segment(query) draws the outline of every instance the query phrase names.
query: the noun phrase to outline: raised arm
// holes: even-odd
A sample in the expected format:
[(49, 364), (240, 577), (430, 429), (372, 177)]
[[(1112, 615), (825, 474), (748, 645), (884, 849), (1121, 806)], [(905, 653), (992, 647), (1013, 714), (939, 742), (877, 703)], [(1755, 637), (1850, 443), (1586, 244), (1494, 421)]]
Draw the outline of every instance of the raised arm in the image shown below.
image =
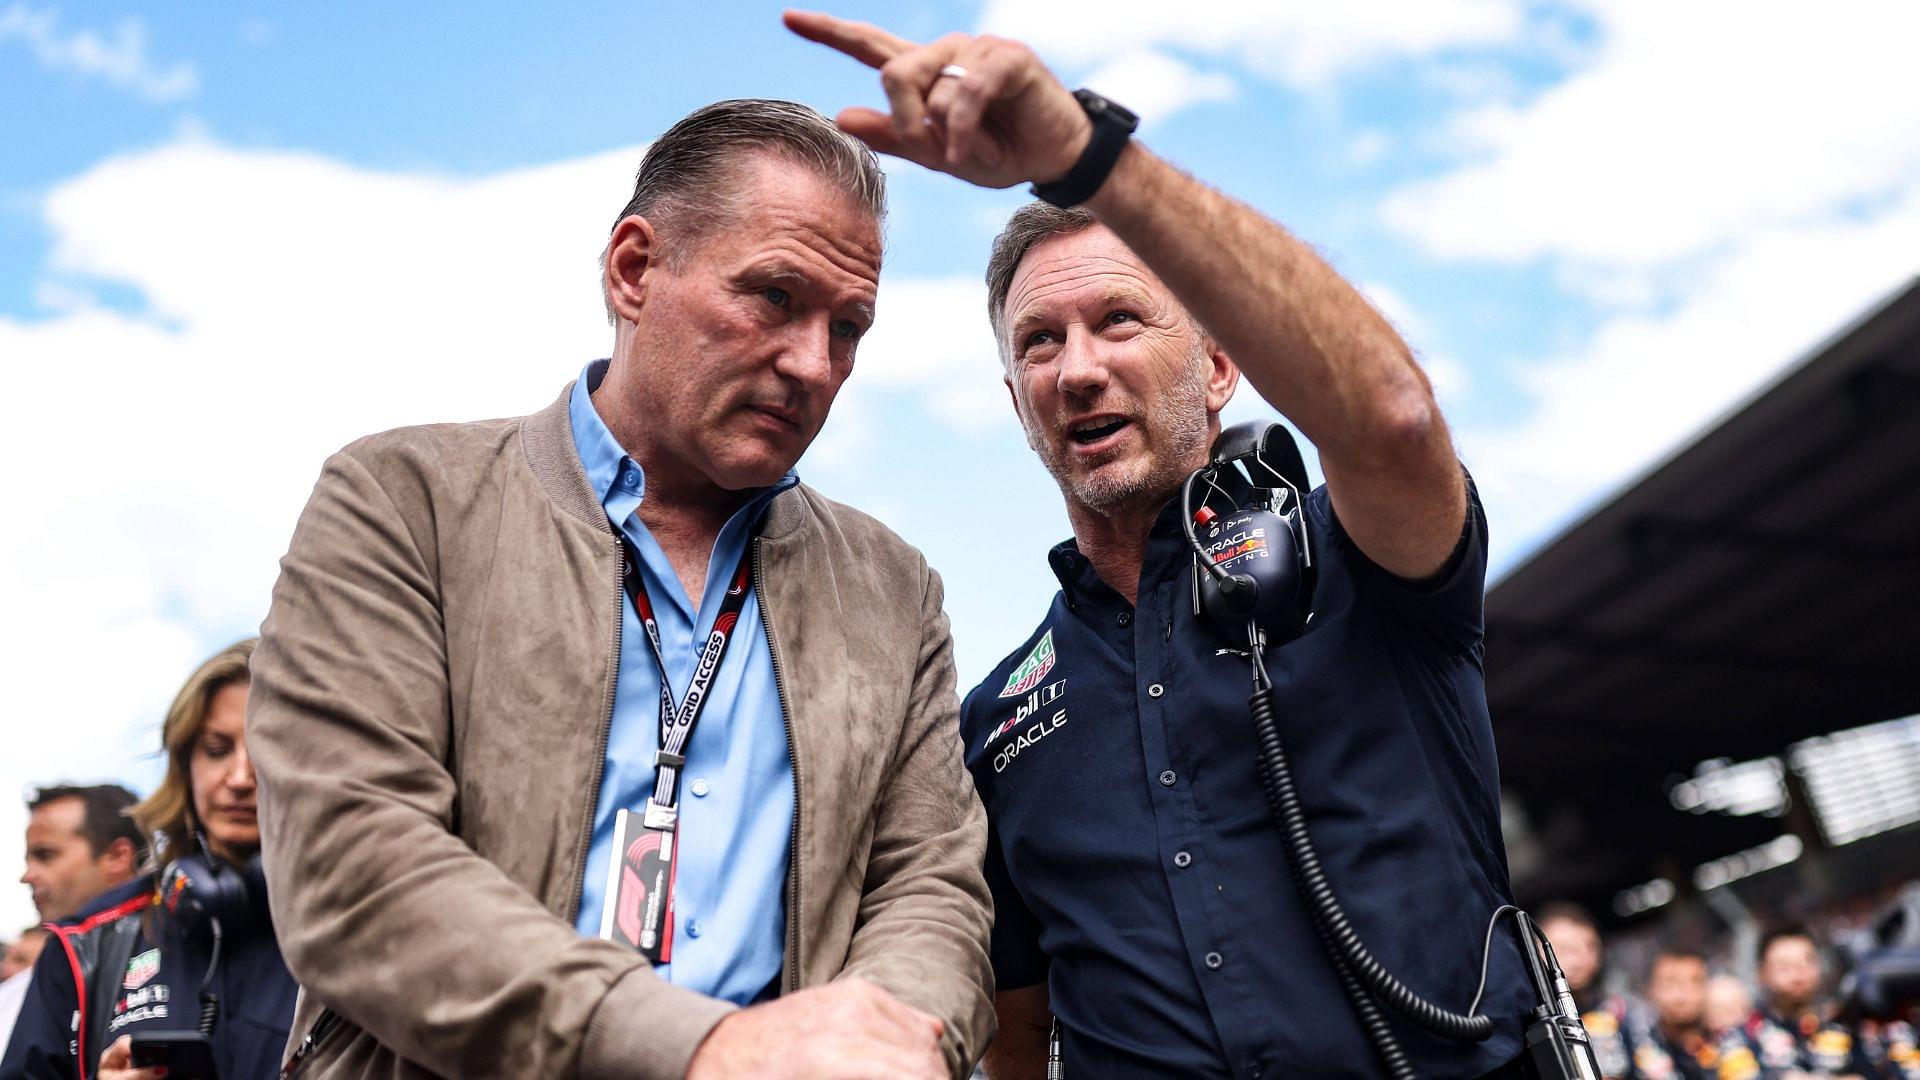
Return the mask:
[(1317, 448), (1335, 510), (1349, 535), (1372, 560), (1403, 578), (1423, 578), (1441, 569), (1460, 538), (1466, 514), (1465, 480), (1428, 381), (1399, 335), (1372, 306), (1307, 245), (1276, 222), (1167, 164), (1136, 142), (1129, 145), (1108, 180), (1086, 206), (1147, 263), (1189, 309), (1267, 401), (1291, 420)]
[[(1464, 480), (1431, 388), (1408, 348), (1382, 316), (1307, 245), (1272, 220), (1176, 169), (1133, 140), (1087, 207), (1161, 278), (1269, 402), (1297, 425), (1319, 450), (1334, 507), (1349, 535), (1374, 562), (1404, 578), (1424, 578), (1441, 569), (1461, 536), (1467, 508)], [(954, 34), (922, 47), (876, 27), (819, 14), (788, 13), (789, 28), (880, 70), (890, 109), (845, 109), (838, 124), (877, 149), (989, 188), (1058, 180), (1069, 171), (1090, 139), (1092, 126), (1077, 101), (1025, 45), (1008, 40)]]

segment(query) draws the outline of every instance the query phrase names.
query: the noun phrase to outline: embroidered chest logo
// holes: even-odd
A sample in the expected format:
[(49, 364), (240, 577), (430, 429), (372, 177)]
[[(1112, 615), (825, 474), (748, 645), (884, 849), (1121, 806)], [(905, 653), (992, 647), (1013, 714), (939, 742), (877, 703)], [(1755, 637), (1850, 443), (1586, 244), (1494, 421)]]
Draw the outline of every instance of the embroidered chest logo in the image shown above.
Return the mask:
[(980, 745), (983, 750), (1044, 706), (1050, 704), (1063, 696), (1066, 682), (1064, 678), (1031, 693), (1017, 708), (1015, 713), (995, 728)]
[(1037, 687), (1055, 665), (1056, 655), (1050, 628), (1029, 654), (1012, 673), (998, 698), (1012, 698), (1027, 693)]
[(157, 975), (160, 967), (160, 953), (158, 949), (151, 949), (131, 957), (123, 981), (123, 988), (129, 990), (139, 989)]
[(1018, 756), (1067, 723), (1067, 710), (1063, 706), (1049, 713), (1045, 711), (1063, 696), (1066, 682), (1064, 678), (1034, 691), (1018, 706), (1014, 715), (997, 727), (982, 746), (983, 750), (1008, 733), (1018, 729), (1016, 734), (1006, 740), (994, 756), (993, 769), (996, 774), (1003, 772)]

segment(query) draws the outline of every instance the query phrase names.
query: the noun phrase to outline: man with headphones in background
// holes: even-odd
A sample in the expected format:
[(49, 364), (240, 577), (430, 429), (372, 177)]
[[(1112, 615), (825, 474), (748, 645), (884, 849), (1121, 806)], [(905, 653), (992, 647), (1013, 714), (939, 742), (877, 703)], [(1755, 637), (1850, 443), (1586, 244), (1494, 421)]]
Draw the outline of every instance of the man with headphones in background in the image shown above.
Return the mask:
[[(997, 908), (992, 947), (1001, 1033), (986, 1060), (992, 1077), (1041, 1077), (1055, 1041), (1068, 1076), (1379, 1076), (1381, 1040), (1364, 1032), (1289, 873), (1289, 853), (1263, 799), (1247, 695), (1247, 650), (1194, 616), (1197, 568), (1178, 497), (1186, 477), (1203, 467), (1241, 373), (1318, 448), (1327, 483), (1305, 495), (1302, 536), (1317, 583), (1303, 634), (1258, 649), (1321, 865), (1360, 939), (1413, 993), (1459, 1011), (1474, 997), (1490, 916), (1511, 900), (1500, 829), (1497, 768), (1480, 667), (1487, 526), (1425, 376), (1390, 324), (1306, 245), (1257, 212), (1180, 172), (1131, 138), (1133, 114), (1090, 92), (1069, 93), (1021, 43), (954, 34), (922, 47), (875, 27), (814, 14), (788, 14), (788, 27), (880, 70), (891, 112), (849, 108), (838, 123), (876, 148), (989, 188), (1031, 182), (1042, 200), (1018, 211), (996, 242), (987, 274), (990, 312), (1014, 408), (1032, 446), (1061, 488), (1075, 536), (1048, 554), (1061, 586), (1039, 627), (966, 698), (961, 724), (966, 756), (991, 820), (987, 873)], [(1501, 934), (1477, 1005), (1493, 1031), (1477, 1041), (1449, 1041), (1395, 1020), (1409, 1073), (1427, 1077), (1521, 1076), (1521, 1020), (1533, 1007), (1518, 950)]]

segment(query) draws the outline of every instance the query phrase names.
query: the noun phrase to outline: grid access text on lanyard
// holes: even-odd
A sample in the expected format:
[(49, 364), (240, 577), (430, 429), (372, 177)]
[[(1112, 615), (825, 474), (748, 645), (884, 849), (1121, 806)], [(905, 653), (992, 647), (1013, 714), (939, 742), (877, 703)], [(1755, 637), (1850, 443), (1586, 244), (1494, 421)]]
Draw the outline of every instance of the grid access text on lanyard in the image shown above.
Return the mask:
[(702, 714), (707, 695), (734, 634), (751, 582), (752, 541), (747, 542), (703, 647), (683, 700), (676, 709), (658, 623), (642, 577), (639, 557), (623, 531), (615, 527), (623, 552), (622, 583), (644, 628), (660, 681), (659, 747), (655, 756), (655, 784), (641, 824), (663, 835), (656, 857), (647, 861), (653, 880), (647, 886), (666, 902), (647, 905), (641, 939), (642, 949), (658, 964), (669, 955), (671, 898), (676, 851), (678, 785), (687, 747)]

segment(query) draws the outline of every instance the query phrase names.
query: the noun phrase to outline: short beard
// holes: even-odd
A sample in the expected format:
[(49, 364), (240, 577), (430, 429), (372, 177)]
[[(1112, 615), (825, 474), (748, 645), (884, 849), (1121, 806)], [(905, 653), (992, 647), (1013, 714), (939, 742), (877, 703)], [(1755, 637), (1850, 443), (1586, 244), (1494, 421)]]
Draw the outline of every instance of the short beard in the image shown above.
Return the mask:
[(1074, 476), (1071, 462), (1022, 417), (1027, 439), (1068, 500), (1101, 513), (1164, 503), (1187, 473), (1187, 465), (1206, 449), (1210, 420), (1207, 408), (1208, 360), (1204, 339), (1196, 341), (1186, 375), (1167, 389), (1153, 413), (1143, 419), (1152, 455), (1146, 462), (1146, 468), (1131, 475), (1096, 474), (1091, 476)]

